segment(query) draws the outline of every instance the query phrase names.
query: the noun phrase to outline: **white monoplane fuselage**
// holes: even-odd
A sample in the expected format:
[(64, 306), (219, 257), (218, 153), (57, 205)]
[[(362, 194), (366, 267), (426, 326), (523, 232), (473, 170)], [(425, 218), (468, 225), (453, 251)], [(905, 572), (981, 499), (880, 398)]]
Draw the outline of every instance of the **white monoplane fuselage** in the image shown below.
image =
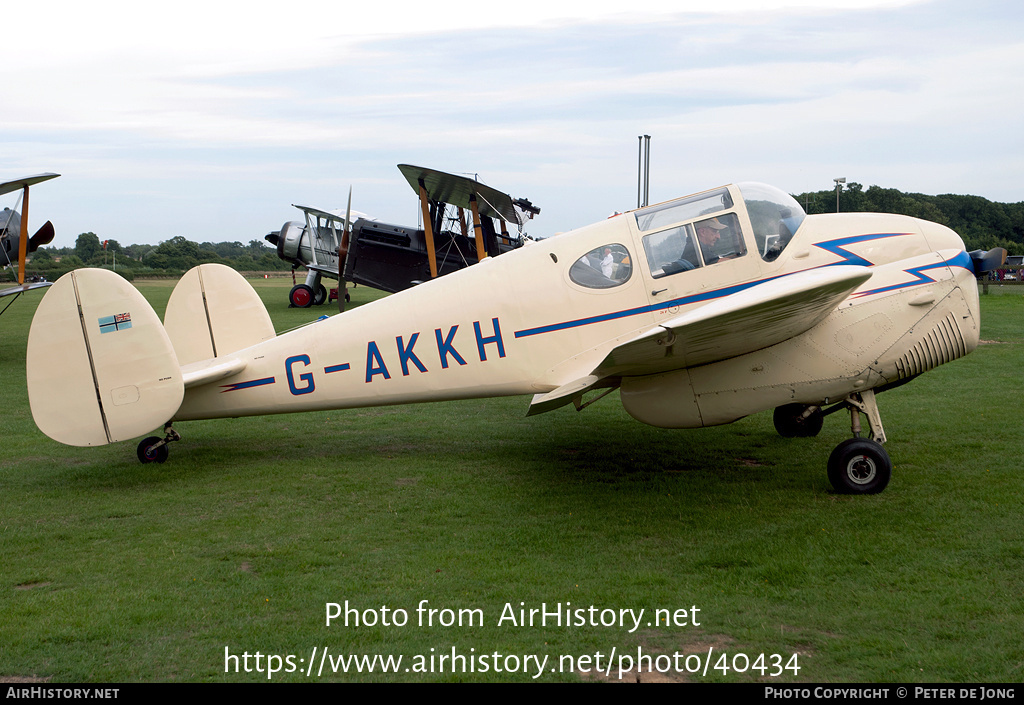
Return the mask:
[[(554, 237), (235, 353), (245, 364), (244, 372), (189, 390), (175, 418), (182, 420), (520, 394), (544, 394), (592, 374), (617, 347), (701, 307), (722, 302), (776, 280), (838, 266), (867, 268), (872, 275), (812, 329), (769, 346), (771, 330), (818, 312), (792, 308), (743, 317), (705, 333), (703, 358), (690, 350), (690, 360), (663, 345), (663, 358), (636, 364), (609, 374), (628, 396), (634, 388), (652, 386), (650, 377), (690, 370), (687, 411), (661, 412), (643, 420), (660, 425), (687, 426), (726, 422), (785, 401), (815, 403), (897, 380), (972, 350), (978, 338), (977, 296), (973, 273), (960, 238), (946, 227), (907, 217), (887, 215), (819, 215), (805, 218), (790, 241), (779, 243), (778, 216), (767, 227), (771, 231), (759, 238), (739, 186), (676, 208), (652, 207)], [(907, 352), (893, 346), (936, 308), (947, 309), (954, 325), (950, 350), (922, 348), (923, 359), (898, 367)], [(671, 247), (700, 238), (695, 229), (710, 216), (728, 230), (730, 257), (711, 262), (710, 245), (693, 268), (674, 271), (664, 265), (681, 253)], [(768, 200), (762, 186), (746, 185), (753, 206)], [(637, 400), (626, 408), (648, 416), (646, 402)], [(614, 271), (600, 271), (608, 251)], [(722, 400), (726, 391), (743, 399)]]

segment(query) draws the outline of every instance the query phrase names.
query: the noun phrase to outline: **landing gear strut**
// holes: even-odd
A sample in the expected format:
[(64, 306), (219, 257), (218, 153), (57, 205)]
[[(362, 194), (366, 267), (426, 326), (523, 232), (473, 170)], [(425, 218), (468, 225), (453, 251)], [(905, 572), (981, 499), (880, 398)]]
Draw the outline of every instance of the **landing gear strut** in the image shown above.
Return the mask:
[[(836, 447), (830, 456), (827, 468), (829, 480), (837, 492), (847, 494), (875, 494), (885, 489), (891, 478), (892, 462), (882, 445), (886, 439), (873, 389), (851, 394), (842, 403), (850, 409), (853, 438), (845, 440)], [(872, 438), (861, 438), (861, 412), (867, 416)]]
[(137, 448), (137, 454), (139, 459), (143, 464), (155, 462), (158, 463), (164, 463), (167, 459), (169, 454), (167, 444), (177, 441), (181, 439), (180, 435), (172, 428), (170, 422), (164, 426), (165, 436), (162, 438), (155, 436), (149, 437), (140, 442)]

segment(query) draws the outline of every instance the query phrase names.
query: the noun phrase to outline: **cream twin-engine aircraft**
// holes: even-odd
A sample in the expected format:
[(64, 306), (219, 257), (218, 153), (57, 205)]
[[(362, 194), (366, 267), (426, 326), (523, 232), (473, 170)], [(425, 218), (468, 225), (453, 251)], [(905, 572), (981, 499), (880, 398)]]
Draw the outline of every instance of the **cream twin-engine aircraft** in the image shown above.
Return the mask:
[[(957, 234), (942, 225), (902, 216), (869, 214), (806, 215), (792, 197), (770, 186), (745, 182), (638, 210), (516, 250), (277, 337), (258, 295), (238, 274), (221, 265), (203, 264), (184, 275), (169, 300), (163, 324), (137, 290), (113, 272), (80, 269), (61, 277), (41, 301), (30, 331), (27, 374), (32, 413), (42, 432), (62, 443), (89, 447), (134, 438), (164, 424), (165, 435), (143, 439), (137, 451), (142, 462), (166, 460), (168, 443), (180, 439), (171, 422), (531, 393), (530, 416), (573, 403), (581, 409), (588, 391), (620, 389), (621, 403), (634, 418), (659, 427), (684, 428), (724, 424), (774, 406), (778, 432), (785, 436), (816, 435), (828, 412), (849, 408), (854, 436), (838, 445), (828, 461), (828, 478), (839, 492), (872, 493), (884, 490), (892, 473), (875, 394), (974, 350), (980, 337), (976, 270), (990, 266), (982, 252), (969, 256)], [(870, 437), (861, 437), (861, 413), (867, 418)]]

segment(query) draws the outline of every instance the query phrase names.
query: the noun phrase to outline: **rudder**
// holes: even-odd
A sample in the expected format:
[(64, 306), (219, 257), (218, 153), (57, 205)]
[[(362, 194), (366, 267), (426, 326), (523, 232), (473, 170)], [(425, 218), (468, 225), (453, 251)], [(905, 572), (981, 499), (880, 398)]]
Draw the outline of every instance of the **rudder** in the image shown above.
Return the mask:
[(179, 363), (159, 317), (138, 290), (118, 274), (102, 269), (79, 269), (62, 276), (47, 292), (36, 310), (29, 333), (26, 368), (30, 407), (37, 427), (50, 438), (71, 446), (96, 446), (137, 437), (169, 421), (181, 405), (184, 389)]

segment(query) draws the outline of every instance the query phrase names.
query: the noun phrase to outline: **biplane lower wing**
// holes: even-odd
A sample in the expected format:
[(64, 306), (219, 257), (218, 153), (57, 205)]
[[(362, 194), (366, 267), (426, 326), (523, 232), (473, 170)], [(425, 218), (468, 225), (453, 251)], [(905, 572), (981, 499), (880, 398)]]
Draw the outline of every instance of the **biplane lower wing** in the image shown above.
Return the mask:
[(14, 286), (1, 290), (0, 291), (0, 297), (15, 295), (20, 294), (35, 289), (48, 287), (52, 285), (52, 282), (34, 282)]
[(534, 396), (527, 415), (540, 414), (568, 404), (610, 377), (651, 375), (716, 362), (772, 346), (810, 330), (824, 319), (855, 290), (871, 278), (871, 271), (864, 266), (842, 265), (811, 270), (775, 279), (747, 288), (665, 322), (614, 348), (593, 371), (550, 392)]

